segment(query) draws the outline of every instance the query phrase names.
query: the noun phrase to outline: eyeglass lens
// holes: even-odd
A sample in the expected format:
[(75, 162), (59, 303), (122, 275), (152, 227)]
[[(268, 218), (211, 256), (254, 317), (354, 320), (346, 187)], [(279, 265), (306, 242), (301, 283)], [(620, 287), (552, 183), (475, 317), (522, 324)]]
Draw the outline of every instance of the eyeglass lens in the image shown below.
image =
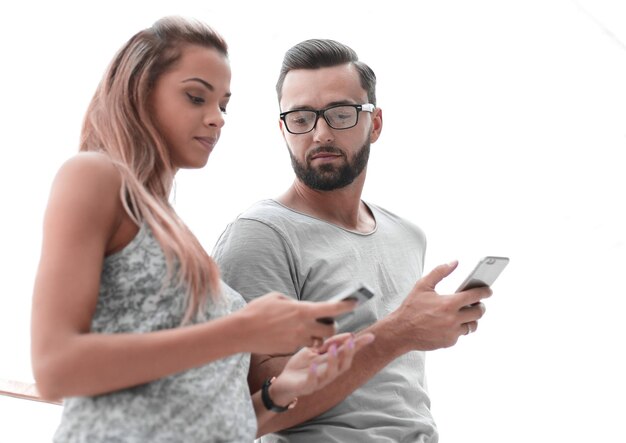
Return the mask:
[[(337, 106), (323, 111), (324, 118), (329, 126), (334, 129), (347, 129), (356, 125), (357, 122), (358, 112), (356, 108), (352, 106)], [(317, 112), (308, 110), (300, 110), (289, 112), (285, 117), (285, 123), (289, 131), (295, 133), (303, 133), (311, 131), (315, 125), (317, 120)]]

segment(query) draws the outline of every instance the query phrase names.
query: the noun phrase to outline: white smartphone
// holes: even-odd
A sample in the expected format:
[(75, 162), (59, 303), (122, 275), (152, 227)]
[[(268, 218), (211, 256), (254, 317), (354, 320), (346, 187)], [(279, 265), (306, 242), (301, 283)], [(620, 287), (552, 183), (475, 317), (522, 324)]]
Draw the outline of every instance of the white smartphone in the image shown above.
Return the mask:
[[(356, 300), (358, 305), (353, 309), (356, 309), (365, 302), (374, 296), (374, 291), (362, 282), (355, 287), (350, 288), (331, 298), (327, 301)], [(332, 324), (344, 317), (353, 314), (354, 310), (352, 311), (341, 315), (335, 318), (329, 317), (318, 318), (317, 321), (326, 324)]]
[(491, 286), (503, 270), (507, 265), (509, 261), (509, 257), (487, 256), (480, 260), (474, 269), (460, 285), (456, 292), (459, 292), (478, 287)]

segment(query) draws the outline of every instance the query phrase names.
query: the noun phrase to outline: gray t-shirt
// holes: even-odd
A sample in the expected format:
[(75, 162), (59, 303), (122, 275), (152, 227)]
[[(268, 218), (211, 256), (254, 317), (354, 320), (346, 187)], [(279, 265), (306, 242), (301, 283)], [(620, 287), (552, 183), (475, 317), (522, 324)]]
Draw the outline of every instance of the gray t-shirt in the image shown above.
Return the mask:
[[(366, 234), (351, 231), (290, 209), (273, 200), (264, 200), (251, 207), (227, 227), (214, 248), (213, 255), (220, 267), (224, 281), (249, 300), (271, 291), (277, 291), (299, 300), (319, 301), (327, 299), (360, 282), (364, 282), (375, 291), (375, 296), (361, 307), (342, 328), (348, 330), (356, 330), (376, 319), (382, 318), (397, 308), (422, 274), (426, 243), (424, 234), (417, 226), (375, 205), (368, 205), (376, 221), (376, 229)], [(303, 443), (334, 442), (438, 442), (438, 433), (430, 411), (430, 403), (425, 386), (425, 353), (414, 351), (397, 358), (342, 402), (319, 416), (291, 429), (263, 438), (263, 442), (294, 442)]]
[[(78, 442), (89, 443), (108, 442), (130, 443), (253, 442), (256, 432), (256, 420), (247, 384), (249, 354), (237, 354), (139, 386), (91, 397), (76, 397), (65, 399), (61, 423), (54, 437), (55, 442), (69, 443)], [(133, 240), (122, 250), (106, 258), (103, 265), (99, 296), (91, 327), (93, 333), (111, 334), (120, 333), (142, 333), (179, 327), (186, 307), (185, 289), (171, 284), (162, 289), (161, 284), (167, 272), (163, 251), (147, 226), (143, 225)], [(235, 291), (223, 284), (219, 302), (208, 301), (199, 321), (206, 321), (226, 315), (245, 306), (245, 301)]]

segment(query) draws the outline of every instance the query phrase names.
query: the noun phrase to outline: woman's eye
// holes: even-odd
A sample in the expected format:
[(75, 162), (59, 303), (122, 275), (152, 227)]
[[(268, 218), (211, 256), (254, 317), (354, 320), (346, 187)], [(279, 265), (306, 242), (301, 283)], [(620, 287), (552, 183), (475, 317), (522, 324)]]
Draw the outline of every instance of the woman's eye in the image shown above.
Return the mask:
[(201, 97), (195, 96), (188, 93), (186, 93), (186, 94), (191, 102), (194, 104), (202, 104), (206, 101)]
[(220, 110), (222, 114), (227, 114), (227, 110), (225, 106), (224, 107), (220, 107)]

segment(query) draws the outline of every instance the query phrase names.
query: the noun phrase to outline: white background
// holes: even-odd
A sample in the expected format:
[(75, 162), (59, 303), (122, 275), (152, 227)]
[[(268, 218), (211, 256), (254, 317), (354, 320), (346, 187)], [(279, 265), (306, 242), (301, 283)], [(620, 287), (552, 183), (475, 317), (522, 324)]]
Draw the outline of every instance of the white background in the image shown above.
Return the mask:
[[(41, 240), (42, 218), (52, 178), (63, 161), (75, 153), (83, 114), (108, 61), (129, 36), (165, 14), (193, 16), (213, 25), (230, 43), (233, 95), (223, 136), (206, 169), (178, 174), (175, 206), (209, 251), (227, 223), (256, 200), (279, 195), (293, 180), (288, 156), (278, 129), (274, 85), (284, 51), (299, 41), (314, 37), (334, 38), (352, 46), (378, 75), (378, 103), (385, 117), (381, 139), (373, 145), (364, 197), (414, 221), (425, 230), (429, 243), (425, 270), (453, 259), (460, 259), (460, 269), (441, 285), (441, 291), (452, 290), (482, 255), (508, 255), (512, 260), (496, 284), (477, 334), (461, 338), (455, 347), (430, 353), (427, 365), (433, 412), (441, 430), (441, 442), (625, 442), (624, 289), (626, 258), (625, 162), (626, 126), (626, 6), (624, 0), (439, 0), (410, 2), (342, 1), (208, 2), (204, 1), (48, 2), (4, 2), (0, 9), (0, 115), (2, 142), (0, 261), (0, 378), (31, 381), (29, 349), (30, 300)], [(49, 441), (61, 408), (0, 397), (0, 441)]]

